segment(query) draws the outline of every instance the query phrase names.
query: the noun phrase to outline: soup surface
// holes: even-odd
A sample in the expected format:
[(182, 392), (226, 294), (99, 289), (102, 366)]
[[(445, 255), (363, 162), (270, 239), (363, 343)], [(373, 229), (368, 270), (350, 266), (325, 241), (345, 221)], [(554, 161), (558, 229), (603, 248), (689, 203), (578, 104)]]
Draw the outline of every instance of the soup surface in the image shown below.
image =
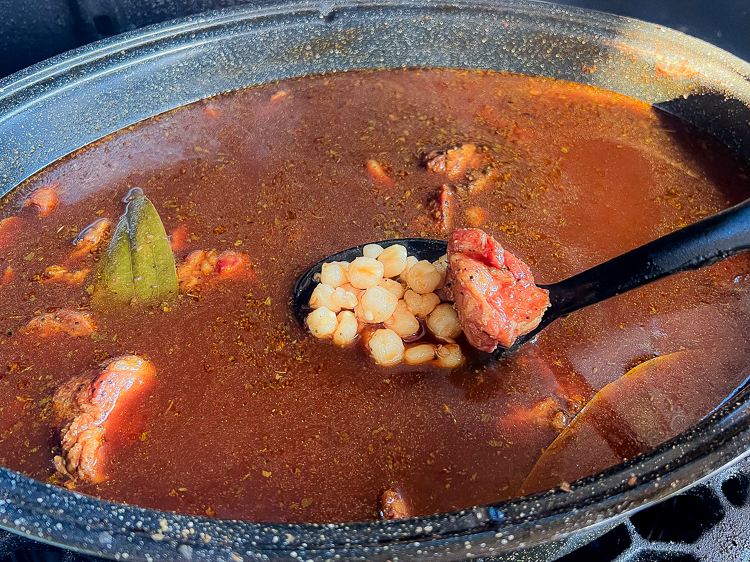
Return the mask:
[[(558, 320), (511, 357), (496, 362), (462, 344), (467, 361), (452, 371), (431, 365), (378, 367), (359, 345), (342, 348), (315, 338), (291, 316), (290, 298), (296, 278), (313, 263), (344, 248), (382, 239), (420, 236), (447, 239), (451, 228), (480, 226), (530, 266), (538, 283), (555, 282), (747, 198), (749, 177), (735, 157), (709, 137), (643, 103), (605, 91), (560, 81), (481, 72), (398, 70), (308, 77), (241, 91), (191, 105), (125, 129), (47, 168), (5, 198), (1, 218), (19, 217), (0, 231), (0, 359), (0, 463), (34, 477), (63, 485), (51, 461), (60, 451), (60, 437), (51, 415), (51, 398), (59, 386), (110, 358), (132, 353), (147, 358), (157, 371), (155, 381), (143, 395), (113, 412), (120, 430), (105, 435), (106, 481), (74, 486), (84, 493), (147, 507), (220, 517), (285, 522), (327, 522), (378, 518), (383, 490), (396, 490), (416, 515), (494, 502), (575, 479), (638, 454), (688, 428), (721, 403), (747, 376), (750, 306), (748, 257), (742, 255), (698, 272), (676, 276)], [(103, 217), (115, 224), (124, 209), (123, 199), (135, 185), (153, 202), (172, 241), (178, 267), (193, 250), (231, 250), (248, 255), (252, 274), (184, 291), (168, 305), (91, 308), (100, 250), (71, 261), (72, 241), (86, 226)], [(479, 191), (424, 167), (422, 153), (471, 143), (491, 161), (492, 179)], [(97, 327), (89, 337), (23, 331), (35, 316), (60, 309), (89, 312)], [(434, 204), (445, 184), (455, 191), (450, 228), (435, 219)], [(51, 186), (58, 205), (25, 204), (38, 188)], [(51, 266), (90, 272), (75, 278), (49, 279)]]

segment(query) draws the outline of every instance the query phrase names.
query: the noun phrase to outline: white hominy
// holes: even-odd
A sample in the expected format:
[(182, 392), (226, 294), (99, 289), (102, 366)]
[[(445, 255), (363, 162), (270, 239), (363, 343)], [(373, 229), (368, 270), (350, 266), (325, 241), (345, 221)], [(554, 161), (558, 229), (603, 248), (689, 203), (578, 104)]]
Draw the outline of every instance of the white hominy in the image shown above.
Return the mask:
[(334, 303), (331, 298), (335, 290), (332, 286), (326, 284), (320, 283), (314, 289), (309, 302), (310, 307), (314, 309), (318, 309), (322, 307), (325, 307), (337, 314), (341, 310), (341, 306)]
[(322, 307), (314, 310), (307, 316), (306, 321), (308, 327), (313, 335), (318, 338), (327, 338), (332, 336), (337, 326), (336, 314), (326, 307)]
[(337, 326), (333, 334), (333, 341), (336, 345), (345, 346), (351, 343), (357, 338), (358, 326), (358, 322), (353, 312), (346, 310), (339, 313), (337, 317)]
[(437, 358), (436, 363), (439, 367), (444, 368), (451, 369), (456, 367), (463, 363), (464, 358), (459, 345), (456, 344), (437, 345), (436, 354)]
[(355, 309), (358, 318), (369, 323), (377, 323), (384, 322), (390, 318), (395, 310), (398, 300), (392, 293), (382, 287), (376, 286), (367, 289), (360, 299), (360, 303)]
[(441, 281), (442, 277), (440, 273), (433, 264), (423, 259), (412, 266), (406, 274), (406, 281), (411, 289), (420, 294), (432, 293), (437, 288)]
[(427, 343), (425, 344), (421, 344), (406, 348), (404, 352), (404, 359), (407, 364), (412, 365), (418, 365), (430, 362), (435, 358), (435, 347), (431, 344)]
[(371, 337), (368, 344), (371, 355), (378, 365), (387, 366), (394, 365), (400, 362), (403, 358), (404, 348), (403, 341), (396, 333), (389, 329), (379, 329), (374, 332)]
[(411, 290), (407, 290), (404, 295), (404, 300), (410, 311), (418, 317), (423, 318), (430, 314), (440, 302), (440, 298), (434, 293), (430, 293), (421, 295)]
[(366, 257), (376, 259), (379, 257), (384, 250), (383, 247), (377, 244), (366, 244), (363, 249), (363, 255)]
[(347, 272), (349, 264), (348, 262), (332, 262), (323, 264), (320, 276), (320, 282), (336, 288), (348, 282), (348, 277)]
[(341, 287), (337, 287), (331, 295), (330, 300), (333, 304), (341, 309), (346, 309), (353, 310), (358, 303), (357, 290), (349, 291)]
[(384, 276), (390, 278), (400, 275), (406, 267), (407, 263), (407, 250), (403, 245), (395, 244), (386, 248), (377, 258), (380, 262), (384, 264)]
[(398, 282), (392, 279), (384, 279), (378, 286), (385, 288), (387, 290), (396, 296), (397, 299), (401, 299), (403, 296), (405, 290), (403, 286)]
[(444, 303), (437, 306), (427, 318), (426, 325), (432, 334), (438, 339), (445, 342), (452, 343), (462, 332), (457, 313), (453, 305), (449, 303)]
[(419, 322), (413, 314), (408, 309), (403, 300), (399, 300), (393, 314), (389, 319), (385, 321), (385, 326), (398, 334), (401, 338), (413, 336), (420, 330), (420, 326)]
[(361, 289), (366, 289), (377, 285), (382, 281), (384, 268), (382, 263), (373, 258), (359, 257), (351, 262), (348, 271), (349, 282), (356, 288)]
[(400, 275), (400, 279), (406, 283), (406, 277), (409, 271), (419, 260), (414, 256), (408, 256), (406, 260), (406, 264), (404, 269)]

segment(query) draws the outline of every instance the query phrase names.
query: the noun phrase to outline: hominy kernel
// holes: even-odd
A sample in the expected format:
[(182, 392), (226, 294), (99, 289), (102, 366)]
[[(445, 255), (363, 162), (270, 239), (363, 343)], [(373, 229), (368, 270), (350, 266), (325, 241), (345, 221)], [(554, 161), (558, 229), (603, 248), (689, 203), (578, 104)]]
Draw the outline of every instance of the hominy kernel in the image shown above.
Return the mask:
[(417, 293), (424, 294), (433, 292), (438, 286), (442, 277), (433, 264), (425, 260), (418, 262), (407, 271), (406, 280), (410, 288)]
[(460, 346), (456, 344), (437, 345), (436, 352), (436, 365), (442, 368), (452, 369), (463, 363), (464, 359)]
[(351, 262), (348, 271), (349, 281), (355, 288), (364, 289), (378, 285), (382, 279), (384, 268), (382, 263), (372, 258), (363, 257), (359, 257)]
[(358, 303), (357, 290), (348, 291), (341, 287), (337, 287), (331, 295), (330, 300), (333, 304), (341, 309), (346, 309), (353, 310)]
[(306, 323), (312, 334), (317, 338), (327, 338), (332, 336), (337, 326), (336, 314), (326, 307), (322, 307), (314, 310), (307, 316)]
[(407, 263), (407, 250), (403, 245), (395, 244), (384, 249), (382, 253), (377, 258), (380, 262), (384, 264), (384, 277), (392, 278), (398, 276), (405, 270)]
[(383, 247), (377, 244), (366, 244), (363, 249), (363, 253), (364, 257), (372, 258), (377, 259), (384, 250)]
[(427, 317), (440, 303), (440, 298), (434, 293), (430, 293), (421, 295), (411, 290), (407, 290), (404, 295), (404, 301), (409, 310), (416, 316), (422, 318)]
[(399, 300), (393, 314), (389, 319), (385, 321), (385, 327), (390, 329), (397, 333), (402, 338), (413, 336), (420, 330), (420, 325), (414, 314), (410, 312), (403, 300)]
[(404, 354), (404, 359), (407, 364), (412, 365), (417, 365), (427, 363), (431, 361), (435, 358), (435, 349), (432, 344), (426, 343), (428, 344), (420, 344), (405, 349)]
[(333, 341), (335, 344), (343, 347), (351, 343), (357, 338), (358, 326), (358, 322), (353, 312), (347, 310), (340, 312), (337, 316), (337, 326), (333, 334)]
[(447, 254), (445, 254), (437, 260), (433, 262), (433, 265), (441, 275), (441, 279), (438, 285), (438, 288), (442, 288), (444, 286), (447, 274), (448, 266)]
[(427, 318), (426, 325), (432, 334), (438, 339), (446, 342), (453, 343), (454, 339), (459, 336), (462, 332), (457, 313), (453, 305), (449, 303), (444, 303), (437, 306)]
[(329, 285), (320, 283), (315, 287), (309, 301), (310, 308), (317, 309), (325, 307), (337, 314), (341, 310), (341, 306), (336, 304), (332, 300), (332, 296), (334, 293), (335, 289)]
[(375, 325), (367, 324), (358, 321), (358, 331), (361, 339), (366, 349), (369, 350), (369, 342), (372, 336), (377, 330), (382, 329)]
[(448, 261), (447, 254), (444, 254), (437, 260), (433, 262), (433, 266), (443, 275), (447, 274), (448, 265)]
[(406, 277), (409, 271), (419, 260), (414, 256), (408, 256), (406, 260), (406, 264), (404, 269), (400, 275), (400, 279), (406, 282)]
[(381, 287), (375, 286), (367, 289), (361, 297), (359, 304), (355, 309), (358, 318), (369, 323), (377, 323), (384, 322), (392, 316), (396, 308), (398, 300), (392, 293)]
[(336, 288), (348, 282), (347, 270), (349, 265), (348, 262), (332, 262), (323, 264), (320, 276), (320, 282)]
[(404, 345), (400, 337), (393, 331), (389, 329), (379, 329), (374, 332), (370, 338), (368, 344), (371, 355), (378, 365), (387, 366), (398, 364), (403, 359)]
[(350, 292), (354, 294), (359, 298), (360, 294), (364, 292), (364, 290), (356, 288), (349, 283), (345, 283), (345, 284), (340, 286), (341, 289), (347, 292)]
[(392, 279), (384, 279), (377, 285), (381, 287), (392, 293), (398, 299), (402, 299), (404, 292), (404, 287), (398, 282)]

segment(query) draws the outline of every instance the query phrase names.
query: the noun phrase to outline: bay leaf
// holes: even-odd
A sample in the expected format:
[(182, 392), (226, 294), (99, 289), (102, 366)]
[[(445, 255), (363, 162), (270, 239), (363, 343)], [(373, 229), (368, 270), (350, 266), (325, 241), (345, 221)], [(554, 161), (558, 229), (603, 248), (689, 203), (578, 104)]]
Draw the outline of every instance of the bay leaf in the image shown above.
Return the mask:
[(722, 364), (716, 357), (713, 350), (682, 350), (650, 359), (634, 367), (621, 377), (603, 387), (584, 408), (572, 422), (545, 450), (525, 480), (520, 492), (529, 493), (551, 488), (600, 471), (646, 451), (686, 430), (712, 411), (717, 406), (718, 398), (730, 395), (738, 383), (736, 377), (729, 376), (731, 366)]
[(158, 304), (169, 300), (177, 295), (178, 289), (175, 261), (165, 229), (156, 209), (149, 199), (136, 189), (131, 191), (125, 212), (120, 218), (110, 243), (100, 262), (99, 272), (94, 292), (93, 303), (99, 310), (136, 303), (145, 304)]

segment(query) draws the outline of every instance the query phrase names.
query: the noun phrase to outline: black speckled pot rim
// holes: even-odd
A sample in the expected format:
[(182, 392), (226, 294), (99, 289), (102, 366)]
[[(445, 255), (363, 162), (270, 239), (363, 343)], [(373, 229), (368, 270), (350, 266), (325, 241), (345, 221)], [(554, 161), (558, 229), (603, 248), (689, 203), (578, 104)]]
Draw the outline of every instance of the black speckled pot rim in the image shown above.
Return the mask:
[[(337, 71), (386, 67), (484, 68), (560, 78), (606, 88), (656, 105), (713, 134), (750, 163), (750, 65), (702, 41), (656, 25), (590, 11), (525, 0), (492, 2), (396, 1), (375, 2), (312, 2), (278, 3), (214, 12), (129, 33), (67, 53), (0, 80), (0, 195), (7, 192), (50, 163), (118, 129), (179, 106), (223, 92), (289, 77)], [(329, 524), (269, 524), (180, 515), (104, 501), (30, 479), (14, 471), (0, 468), (0, 527), (46, 542), (103, 557), (126, 560), (373, 560), (460, 559), (491, 556), (511, 560), (552, 559), (568, 551), (580, 539), (601, 533), (626, 515), (689, 487), (747, 454), (750, 441), (750, 389), (744, 387), (699, 425), (642, 456), (571, 484), (570, 491), (555, 489), (492, 505), (404, 520)]]

